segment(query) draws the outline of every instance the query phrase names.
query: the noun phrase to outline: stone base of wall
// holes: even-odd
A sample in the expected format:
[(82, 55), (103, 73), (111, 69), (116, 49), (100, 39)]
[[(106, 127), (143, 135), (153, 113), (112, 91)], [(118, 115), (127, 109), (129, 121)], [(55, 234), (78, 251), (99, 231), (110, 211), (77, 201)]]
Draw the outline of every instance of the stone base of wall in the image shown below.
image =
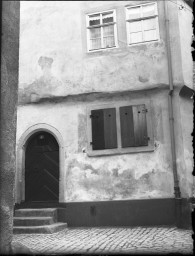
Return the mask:
[(24, 203), (19, 206), (19, 208), (29, 208), (58, 207), (58, 221), (67, 222), (68, 227), (78, 227), (85, 226), (83, 227), (116, 226), (176, 226), (179, 228), (191, 228), (191, 205), (189, 200), (185, 199), (181, 199), (177, 200), (173, 198), (169, 198), (165, 199), (147, 199), (120, 201), (109, 201), (87, 202), (56, 203), (46, 203), (42, 202), (36, 203)]

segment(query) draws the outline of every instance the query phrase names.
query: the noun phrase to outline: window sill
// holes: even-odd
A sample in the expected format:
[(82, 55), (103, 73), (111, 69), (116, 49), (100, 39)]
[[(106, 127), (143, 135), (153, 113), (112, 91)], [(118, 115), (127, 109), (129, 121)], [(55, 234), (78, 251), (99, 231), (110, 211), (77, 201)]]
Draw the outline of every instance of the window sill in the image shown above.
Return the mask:
[(135, 153), (150, 152), (154, 151), (154, 144), (153, 146), (151, 142), (151, 145), (147, 146), (138, 147), (124, 148), (108, 149), (104, 150), (92, 150), (90, 146), (87, 151), (87, 155), (91, 157), (94, 156), (100, 156), (115, 155), (126, 154)]
[(114, 46), (112, 47), (102, 48), (95, 50), (88, 50), (87, 53), (90, 54), (98, 52), (102, 52), (111, 50), (119, 48), (117, 47), (119, 46)]
[(154, 40), (148, 41), (147, 41), (136, 43), (129, 44), (129, 42), (127, 46), (129, 47), (142, 45), (147, 44), (151, 44), (156, 42), (160, 42), (160, 39), (159, 38)]

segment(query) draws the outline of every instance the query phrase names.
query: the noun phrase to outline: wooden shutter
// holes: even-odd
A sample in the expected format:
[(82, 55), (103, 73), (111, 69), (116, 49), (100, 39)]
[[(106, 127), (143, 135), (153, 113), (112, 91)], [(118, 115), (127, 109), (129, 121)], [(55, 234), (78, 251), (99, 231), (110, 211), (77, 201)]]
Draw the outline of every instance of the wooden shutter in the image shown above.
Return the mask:
[(121, 136), (122, 148), (129, 147), (147, 146), (148, 144), (147, 126), (146, 119), (146, 111), (147, 111), (144, 104), (142, 105), (130, 106), (120, 107), (120, 116), (121, 132)]
[(108, 149), (117, 148), (117, 141), (116, 120), (116, 112), (115, 108), (109, 108), (111, 109), (106, 109), (92, 110), (91, 112), (92, 132), (92, 146), (93, 150), (97, 150)]
[(121, 133), (121, 138), (122, 148), (128, 147), (132, 147), (135, 146), (134, 131), (133, 114), (132, 106), (126, 106), (124, 107), (120, 107), (120, 115)]
[(91, 112), (92, 130), (92, 146), (93, 150), (97, 150), (106, 148), (105, 147), (104, 134), (104, 119), (103, 110), (101, 109), (99, 110), (92, 110)]
[(146, 111), (147, 111), (144, 104), (142, 105), (133, 106), (133, 114), (134, 130), (135, 146), (147, 146), (148, 144), (147, 126), (146, 119)]
[(116, 109), (114, 108), (110, 108), (108, 109), (104, 109), (104, 131), (105, 145), (105, 149), (108, 149), (117, 148), (117, 138), (116, 121)]

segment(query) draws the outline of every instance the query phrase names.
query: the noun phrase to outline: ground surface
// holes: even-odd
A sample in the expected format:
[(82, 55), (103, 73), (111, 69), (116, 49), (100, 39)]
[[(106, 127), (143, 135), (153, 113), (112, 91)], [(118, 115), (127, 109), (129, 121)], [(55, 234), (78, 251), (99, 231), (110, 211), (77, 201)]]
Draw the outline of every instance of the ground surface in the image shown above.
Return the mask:
[(129, 228), (121, 228), (72, 228), (52, 234), (32, 234), (14, 235), (13, 242), (13, 246), (20, 245), (30, 249), (31, 253), (42, 254), (67, 254), (74, 253), (95, 254), (93, 253), (102, 254), (110, 254), (114, 253), (119, 254), (125, 253), (126, 254), (142, 254), (146, 253), (155, 254), (167, 254), (171, 253), (178, 254), (193, 254), (193, 246), (192, 231), (188, 230), (181, 230), (176, 228), (158, 227), (147, 228), (143, 227)]

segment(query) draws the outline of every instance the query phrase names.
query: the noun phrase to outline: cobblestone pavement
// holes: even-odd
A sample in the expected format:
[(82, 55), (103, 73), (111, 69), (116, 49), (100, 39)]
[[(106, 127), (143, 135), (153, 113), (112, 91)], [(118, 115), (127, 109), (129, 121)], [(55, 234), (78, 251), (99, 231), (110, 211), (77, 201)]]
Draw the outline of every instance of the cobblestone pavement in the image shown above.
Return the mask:
[(30, 249), (31, 252), (37, 254), (77, 254), (75, 253), (84, 254), (110, 254), (114, 253), (119, 254), (142, 254), (146, 253), (153, 254), (167, 254), (171, 253), (178, 254), (193, 254), (193, 241), (192, 236), (193, 232), (189, 230), (182, 230), (172, 227), (173, 228), (161, 227), (147, 227), (125, 228), (121, 227), (117, 228), (107, 228), (72, 228), (52, 234), (26, 234), (14, 235), (13, 241), (13, 245), (18, 243)]

